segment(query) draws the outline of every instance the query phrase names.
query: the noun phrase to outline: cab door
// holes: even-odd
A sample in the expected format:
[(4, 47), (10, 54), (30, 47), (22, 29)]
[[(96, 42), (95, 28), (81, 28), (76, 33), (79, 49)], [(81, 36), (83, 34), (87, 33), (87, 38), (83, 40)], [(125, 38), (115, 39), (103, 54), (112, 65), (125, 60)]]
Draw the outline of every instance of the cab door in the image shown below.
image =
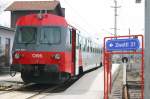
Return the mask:
[(71, 35), (70, 35), (72, 46), (72, 66), (71, 71), (72, 69), (72, 74), (75, 75), (76, 73), (76, 30), (72, 28), (71, 31)]

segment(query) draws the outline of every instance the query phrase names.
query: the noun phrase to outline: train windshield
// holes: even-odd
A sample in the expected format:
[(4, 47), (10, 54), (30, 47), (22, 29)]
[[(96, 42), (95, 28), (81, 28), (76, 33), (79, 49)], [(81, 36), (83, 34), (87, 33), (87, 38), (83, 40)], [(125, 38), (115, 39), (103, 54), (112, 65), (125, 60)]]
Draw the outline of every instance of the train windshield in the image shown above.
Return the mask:
[(35, 43), (36, 39), (37, 32), (37, 28), (35, 27), (21, 27), (17, 30), (18, 34), (18, 43)]
[(55, 44), (56, 44), (60, 43), (61, 31), (59, 27), (44, 27), (40, 29), (42, 30), (41, 31), (40, 42), (42, 43)]

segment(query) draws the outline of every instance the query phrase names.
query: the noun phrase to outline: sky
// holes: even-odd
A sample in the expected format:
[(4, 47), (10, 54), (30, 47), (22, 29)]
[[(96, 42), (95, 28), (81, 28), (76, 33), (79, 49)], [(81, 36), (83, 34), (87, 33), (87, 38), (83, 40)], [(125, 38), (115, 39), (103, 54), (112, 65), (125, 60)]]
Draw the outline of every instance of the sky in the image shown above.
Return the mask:
[[(59, 0), (61, 4), (61, 6), (65, 8), (66, 12), (66, 18), (69, 24), (70, 24), (76, 27), (80, 30), (82, 31), (83, 35), (101, 40), (102, 41), (105, 36), (112, 36), (110, 35), (114, 34), (114, 30), (111, 28), (114, 28), (114, 8), (111, 7), (114, 6), (114, 0)], [(144, 0), (139, 4), (137, 4), (136, 5), (135, 0), (117, 0), (118, 2), (118, 6), (120, 6), (122, 7), (118, 8), (117, 25), (117, 26), (119, 30), (117, 31), (117, 35), (128, 35), (129, 31), (129, 27), (130, 28), (131, 34), (144, 34)], [(0, 14), (0, 25), (9, 26), (10, 26), (10, 13), (1, 11)], [(4, 9), (10, 4), (14, 1), (21, 1), (19, 0), (0, 0), (0, 7), (2, 4), (2, 8)], [(37, 1), (46, 1), (44, 0), (35, 0)], [(26, 0), (26, 1), (30, 1), (31, 0)]]

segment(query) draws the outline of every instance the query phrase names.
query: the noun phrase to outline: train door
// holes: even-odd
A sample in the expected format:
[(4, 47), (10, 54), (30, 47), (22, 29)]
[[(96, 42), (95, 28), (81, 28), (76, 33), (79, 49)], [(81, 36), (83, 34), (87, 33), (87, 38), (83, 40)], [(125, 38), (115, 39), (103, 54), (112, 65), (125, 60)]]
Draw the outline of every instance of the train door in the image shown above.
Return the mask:
[(76, 69), (75, 71), (76, 67), (75, 68), (76, 64), (76, 30), (72, 28), (71, 33), (72, 47), (72, 64), (73, 64), (71, 69), (73, 74), (75, 75)]
[(10, 38), (6, 38), (5, 41), (5, 65), (8, 66), (9, 65), (10, 57)]

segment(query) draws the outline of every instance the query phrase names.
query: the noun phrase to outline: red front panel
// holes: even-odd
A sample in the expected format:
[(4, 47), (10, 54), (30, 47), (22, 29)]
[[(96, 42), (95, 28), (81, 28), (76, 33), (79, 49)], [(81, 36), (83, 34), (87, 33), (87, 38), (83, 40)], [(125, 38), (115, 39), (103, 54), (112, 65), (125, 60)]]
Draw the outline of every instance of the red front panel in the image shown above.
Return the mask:
[[(72, 61), (71, 52), (33, 52), (23, 51), (19, 51), (14, 54), (18, 54), (20, 55), (20, 58), (18, 59), (15, 58), (15, 55), (13, 57), (13, 64), (26, 64), (24, 65), (31, 64), (50, 64), (48, 65), (53, 64), (58, 64), (59, 66), (59, 70), (63, 72), (67, 72), (72, 73), (71, 66), (72, 68), (72, 64), (73, 66), (71, 59)], [(56, 59), (53, 57), (57, 54), (61, 55), (60, 56), (60, 59)]]
[(19, 18), (16, 24), (18, 26), (50, 26), (48, 25), (55, 26), (60, 26), (67, 27), (68, 25), (64, 17), (56, 16), (58, 15), (48, 14), (43, 14), (42, 13), (41, 18), (42, 19), (38, 18), (38, 14), (32, 14), (24, 16), (20, 18)]

